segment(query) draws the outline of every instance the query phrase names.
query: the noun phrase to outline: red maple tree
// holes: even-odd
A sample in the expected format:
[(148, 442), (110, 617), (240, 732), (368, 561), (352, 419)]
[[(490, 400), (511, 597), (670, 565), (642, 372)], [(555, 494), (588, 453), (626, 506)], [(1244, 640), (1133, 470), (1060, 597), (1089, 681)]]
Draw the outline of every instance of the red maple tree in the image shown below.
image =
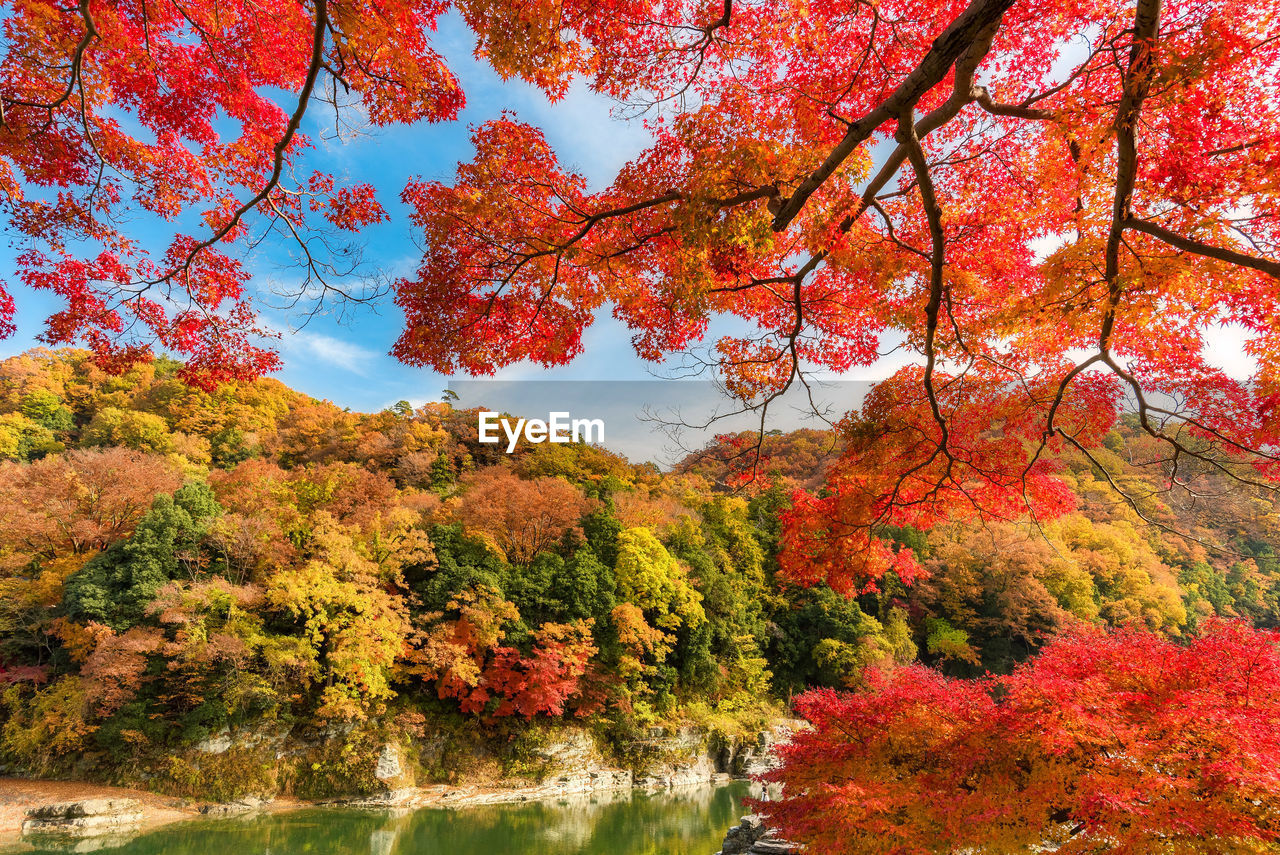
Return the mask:
[[(4, 47), (0, 57), (0, 207), (19, 251), (17, 276), (26, 287), (54, 293), (66, 306), (49, 318), (43, 338), (50, 343), (87, 342), (107, 366), (122, 367), (145, 357), (157, 345), (185, 359), (187, 380), (205, 386), (276, 369), (279, 357), (260, 341), (272, 332), (258, 321), (245, 291), (249, 274), (237, 250), (273, 231), (296, 243), (307, 269), (307, 287), (334, 288), (345, 269), (340, 252), (328, 253), (323, 228), (354, 230), (387, 217), (369, 185), (339, 186), (329, 174), (302, 171), (302, 154), (311, 144), (299, 130), (314, 101), (330, 101), (338, 122), (349, 105), (362, 109), (374, 125), (453, 118), (463, 103), (462, 91), (427, 39), (445, 3), (415, 0), (212, 2), (82, 0), (73, 5), (37, 0), (3, 7)], [(171, 237), (153, 246), (137, 239), (140, 221), (169, 226)], [(13, 334), (13, 299), (0, 282), (0, 334)], [(294, 102), (282, 108), (271, 95), (275, 89), (289, 93)]]
[[(1056, 451), (1095, 449), (1125, 400), (1140, 413), (1142, 428), (1164, 444), (1172, 483), (1188, 465), (1210, 467), (1250, 485), (1275, 475), (1277, 238), (1276, 169), (1280, 151), (1273, 80), (1280, 71), (1280, 19), (1271, 4), (1230, 0), (1142, 0), (1133, 4), (975, 0), (965, 3), (646, 4), (602, 7), (589, 23), (570, 13), (554, 54), (619, 102), (662, 105), (651, 145), (598, 191), (562, 165), (540, 131), (505, 115), (474, 130), (475, 156), (450, 183), (417, 180), (403, 193), (429, 246), (419, 271), (396, 286), (408, 325), (393, 351), (404, 361), (447, 371), (487, 372), (521, 359), (557, 365), (581, 352), (583, 330), (605, 306), (632, 330), (637, 353), (655, 361), (704, 341), (713, 318), (734, 315), (750, 331), (711, 342), (710, 364), (729, 390), (749, 406), (763, 408), (819, 370), (840, 372), (874, 363), (895, 344), (917, 360), (881, 383), (841, 428), (847, 442), (821, 497), (800, 494), (786, 522), (783, 570), (805, 581), (827, 580), (844, 591), (867, 588), (890, 569), (907, 578), (917, 571), (914, 555), (883, 540), (886, 526), (1053, 515), (1071, 507)], [(1226, 323), (1240, 330), (1259, 366), (1248, 381), (1229, 376), (1205, 358), (1205, 334)], [(538, 81), (535, 71), (512, 59), (510, 68)]]
[(871, 853), (1012, 852), (1043, 844), (1060, 844), (1059, 852), (1255, 852), (1280, 840), (1280, 635), (1220, 621), (1189, 646), (1181, 647), (1148, 633), (1081, 630), (1056, 640), (1010, 676), (971, 681), (948, 679), (920, 666), (872, 675), (869, 690), (855, 694), (816, 689), (798, 699), (797, 707), (813, 725), (780, 749), (783, 766), (765, 777), (784, 786), (783, 799), (759, 805), (782, 832), (832, 855)]

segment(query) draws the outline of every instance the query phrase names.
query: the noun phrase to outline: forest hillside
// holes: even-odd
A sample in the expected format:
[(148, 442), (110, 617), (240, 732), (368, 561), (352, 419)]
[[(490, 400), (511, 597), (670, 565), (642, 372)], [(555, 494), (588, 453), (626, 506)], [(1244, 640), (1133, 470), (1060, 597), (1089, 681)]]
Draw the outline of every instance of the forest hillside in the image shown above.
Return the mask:
[[(161, 358), (116, 377), (103, 373), (84, 350), (37, 350), (0, 362), (0, 763), (9, 770), (234, 796), (258, 788), (318, 796), (367, 788), (374, 748), (390, 739), (413, 746), (418, 780), (456, 780), (478, 755), (517, 775), (548, 731), (570, 727), (587, 731), (620, 766), (642, 764), (648, 728), (692, 724), (730, 738), (749, 737), (784, 712), (792, 695), (811, 686), (857, 687), (866, 667), (925, 662), (957, 677), (1009, 671), (1074, 621), (1145, 628), (1175, 639), (1189, 637), (1212, 615), (1241, 617), (1261, 626), (1280, 626), (1280, 569), (1274, 499), (1216, 485), (1212, 474), (1183, 474), (1192, 491), (1168, 492), (1168, 474), (1124, 419), (1091, 460), (1067, 453), (1061, 460), (1076, 510), (1049, 521), (888, 530), (896, 549), (910, 548), (926, 572), (907, 586), (890, 572), (875, 585), (846, 593), (784, 581), (777, 568), (779, 518), (803, 491), (820, 490), (822, 470), (842, 449), (838, 434), (810, 430), (763, 436), (760, 458), (744, 469), (749, 436), (726, 437), (666, 473), (588, 445), (532, 445), (511, 454), (476, 441), (476, 412), (441, 403), (356, 414), (264, 378), (203, 391), (181, 381), (178, 364)], [(218, 766), (193, 762), (193, 747), (217, 735), (269, 730), (319, 746), (292, 765), (246, 742)]]

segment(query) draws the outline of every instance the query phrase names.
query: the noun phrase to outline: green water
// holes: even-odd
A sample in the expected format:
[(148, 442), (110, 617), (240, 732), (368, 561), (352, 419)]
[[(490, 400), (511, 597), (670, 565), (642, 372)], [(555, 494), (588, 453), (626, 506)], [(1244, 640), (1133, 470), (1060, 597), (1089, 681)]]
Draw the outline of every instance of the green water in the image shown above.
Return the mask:
[[(441, 810), (427, 809), (401, 813), (337, 809), (313, 809), (247, 819), (199, 820), (167, 826), (126, 841), (114, 840), (98, 851), (112, 855), (381, 855), (709, 855), (717, 851), (728, 827), (737, 823), (747, 786), (735, 784), (653, 795), (624, 794), (563, 802)], [(79, 849), (37, 848), (35, 852), (86, 851), (82, 840)]]

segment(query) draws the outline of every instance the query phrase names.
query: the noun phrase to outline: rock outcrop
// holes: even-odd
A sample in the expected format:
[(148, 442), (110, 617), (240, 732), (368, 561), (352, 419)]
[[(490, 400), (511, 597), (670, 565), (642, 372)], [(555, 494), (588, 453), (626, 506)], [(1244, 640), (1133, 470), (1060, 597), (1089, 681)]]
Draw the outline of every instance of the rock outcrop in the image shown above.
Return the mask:
[(76, 837), (83, 837), (117, 833), (137, 828), (143, 820), (142, 807), (137, 800), (125, 798), (99, 798), (48, 804), (33, 808), (27, 812), (21, 831), (24, 837), (46, 835)]
[(259, 796), (247, 796), (231, 802), (206, 804), (199, 807), (199, 811), (202, 815), (225, 817), (255, 813), (265, 810), (270, 804), (270, 800)]
[(739, 855), (746, 852), (759, 840), (764, 837), (767, 830), (762, 818), (757, 815), (749, 815), (741, 818), (740, 824), (729, 829), (722, 844), (721, 855)]
[(765, 818), (758, 815), (749, 815), (741, 818), (740, 823), (729, 830), (722, 844), (720, 855), (796, 855), (804, 849), (798, 844), (778, 838), (775, 832), (766, 825)]
[[(476, 771), (468, 783), (468, 769), (463, 770), (457, 783), (433, 784), (423, 781), (455, 763), (445, 732), (427, 732), (412, 740), (378, 742), (361, 750), (350, 773), (351, 760), (334, 749), (343, 744), (350, 727), (337, 726), (306, 738), (292, 737), (285, 728), (256, 731), (223, 730), (210, 735), (182, 757), (184, 765), (204, 780), (216, 780), (219, 803), (199, 807), (201, 813), (226, 816), (262, 811), (281, 792), (318, 803), (387, 809), (510, 803), (608, 795), (636, 790), (653, 791), (700, 787), (760, 773), (773, 765), (773, 747), (789, 738), (797, 723), (787, 720), (753, 736), (728, 736), (699, 726), (652, 727), (623, 746), (636, 768), (619, 768), (613, 752), (584, 727), (562, 727), (544, 733), (544, 742), (520, 758), (517, 773), (501, 769), (498, 756), (486, 754), (482, 743), (472, 755), (463, 748), (452, 751)], [(342, 791), (340, 774), (350, 774), (361, 782), (358, 791)]]
[(730, 766), (727, 770), (736, 775), (751, 777), (759, 775), (776, 768), (778, 761), (775, 748), (788, 742), (797, 731), (806, 727), (806, 723), (800, 720), (788, 720), (777, 723), (759, 734), (755, 742), (740, 747), (736, 754), (730, 755), (729, 760)]

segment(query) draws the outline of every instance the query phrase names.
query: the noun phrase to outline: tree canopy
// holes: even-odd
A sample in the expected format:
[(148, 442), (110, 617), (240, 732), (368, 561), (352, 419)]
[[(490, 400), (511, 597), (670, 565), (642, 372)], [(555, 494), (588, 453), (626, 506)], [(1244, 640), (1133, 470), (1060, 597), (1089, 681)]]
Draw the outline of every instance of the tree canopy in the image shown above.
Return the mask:
[[(521, 77), (556, 99), (575, 78), (626, 108), (655, 108), (648, 146), (600, 189), (562, 165), (540, 130), (507, 113), (474, 127), (475, 156), (448, 183), (418, 178), (402, 192), (426, 251), (416, 272), (393, 285), (407, 324), (393, 352), (409, 364), (484, 373), (520, 360), (559, 365), (581, 352), (583, 331), (605, 307), (632, 329), (637, 353), (655, 360), (705, 343), (707, 363), (743, 403), (761, 408), (816, 370), (849, 371), (900, 345), (916, 359), (882, 383), (844, 427), (846, 443), (822, 494), (793, 509), (783, 561), (796, 575), (854, 587), (916, 569), (911, 553), (886, 548), (882, 526), (1052, 515), (1069, 508), (1056, 451), (1096, 449), (1125, 397), (1177, 464), (1217, 467), (1244, 481), (1270, 476), (1276, 428), (1277, 173), (1280, 22), (1272, 5), (1244, 0), (1139, 0), (1129, 3), (998, 1), (915, 3), (516, 3), (463, 1), (455, 6), (475, 34), (477, 51), (500, 75)], [(300, 248), (311, 297), (358, 296), (325, 229), (355, 230), (387, 216), (371, 188), (307, 170), (301, 123), (308, 111), (361, 109), (373, 125), (452, 120), (464, 99), (430, 41), (444, 3), (284, 1), (269, 11), (238, 4), (83, 2), (73, 9), (40, 2), (7, 8), (0, 172), (9, 227), (30, 245), (20, 258), (20, 280), (66, 301), (45, 330), (50, 342), (86, 341), (104, 364), (122, 367), (158, 345), (184, 358), (184, 377), (198, 384), (254, 375), (277, 365), (245, 297), (245, 269), (233, 250), (275, 230)], [(1205, 356), (1205, 333), (1225, 323), (1240, 332), (1258, 365), (1253, 378), (1229, 377)], [(142, 213), (175, 226), (167, 246), (143, 247), (118, 223)], [(150, 448), (153, 426), (104, 414), (100, 430)], [(713, 317), (736, 316), (743, 331), (705, 342)], [(199, 229), (177, 219), (190, 207), (202, 212)], [(39, 425), (13, 442), (42, 443)]]
[(1039, 657), (1008, 676), (980, 681), (949, 680), (917, 666), (878, 676), (866, 692), (856, 695), (819, 690), (802, 697), (798, 706), (815, 725), (781, 750), (785, 765), (766, 777), (785, 784), (787, 797), (764, 808), (783, 831), (835, 855), (874, 853), (992, 852), (1032, 851), (1049, 843), (1062, 853), (1255, 852), (1278, 837), (1276, 778), (1280, 648), (1274, 633), (1217, 624), (1193, 644), (1182, 648), (1143, 634), (1073, 632), (1047, 646)]

